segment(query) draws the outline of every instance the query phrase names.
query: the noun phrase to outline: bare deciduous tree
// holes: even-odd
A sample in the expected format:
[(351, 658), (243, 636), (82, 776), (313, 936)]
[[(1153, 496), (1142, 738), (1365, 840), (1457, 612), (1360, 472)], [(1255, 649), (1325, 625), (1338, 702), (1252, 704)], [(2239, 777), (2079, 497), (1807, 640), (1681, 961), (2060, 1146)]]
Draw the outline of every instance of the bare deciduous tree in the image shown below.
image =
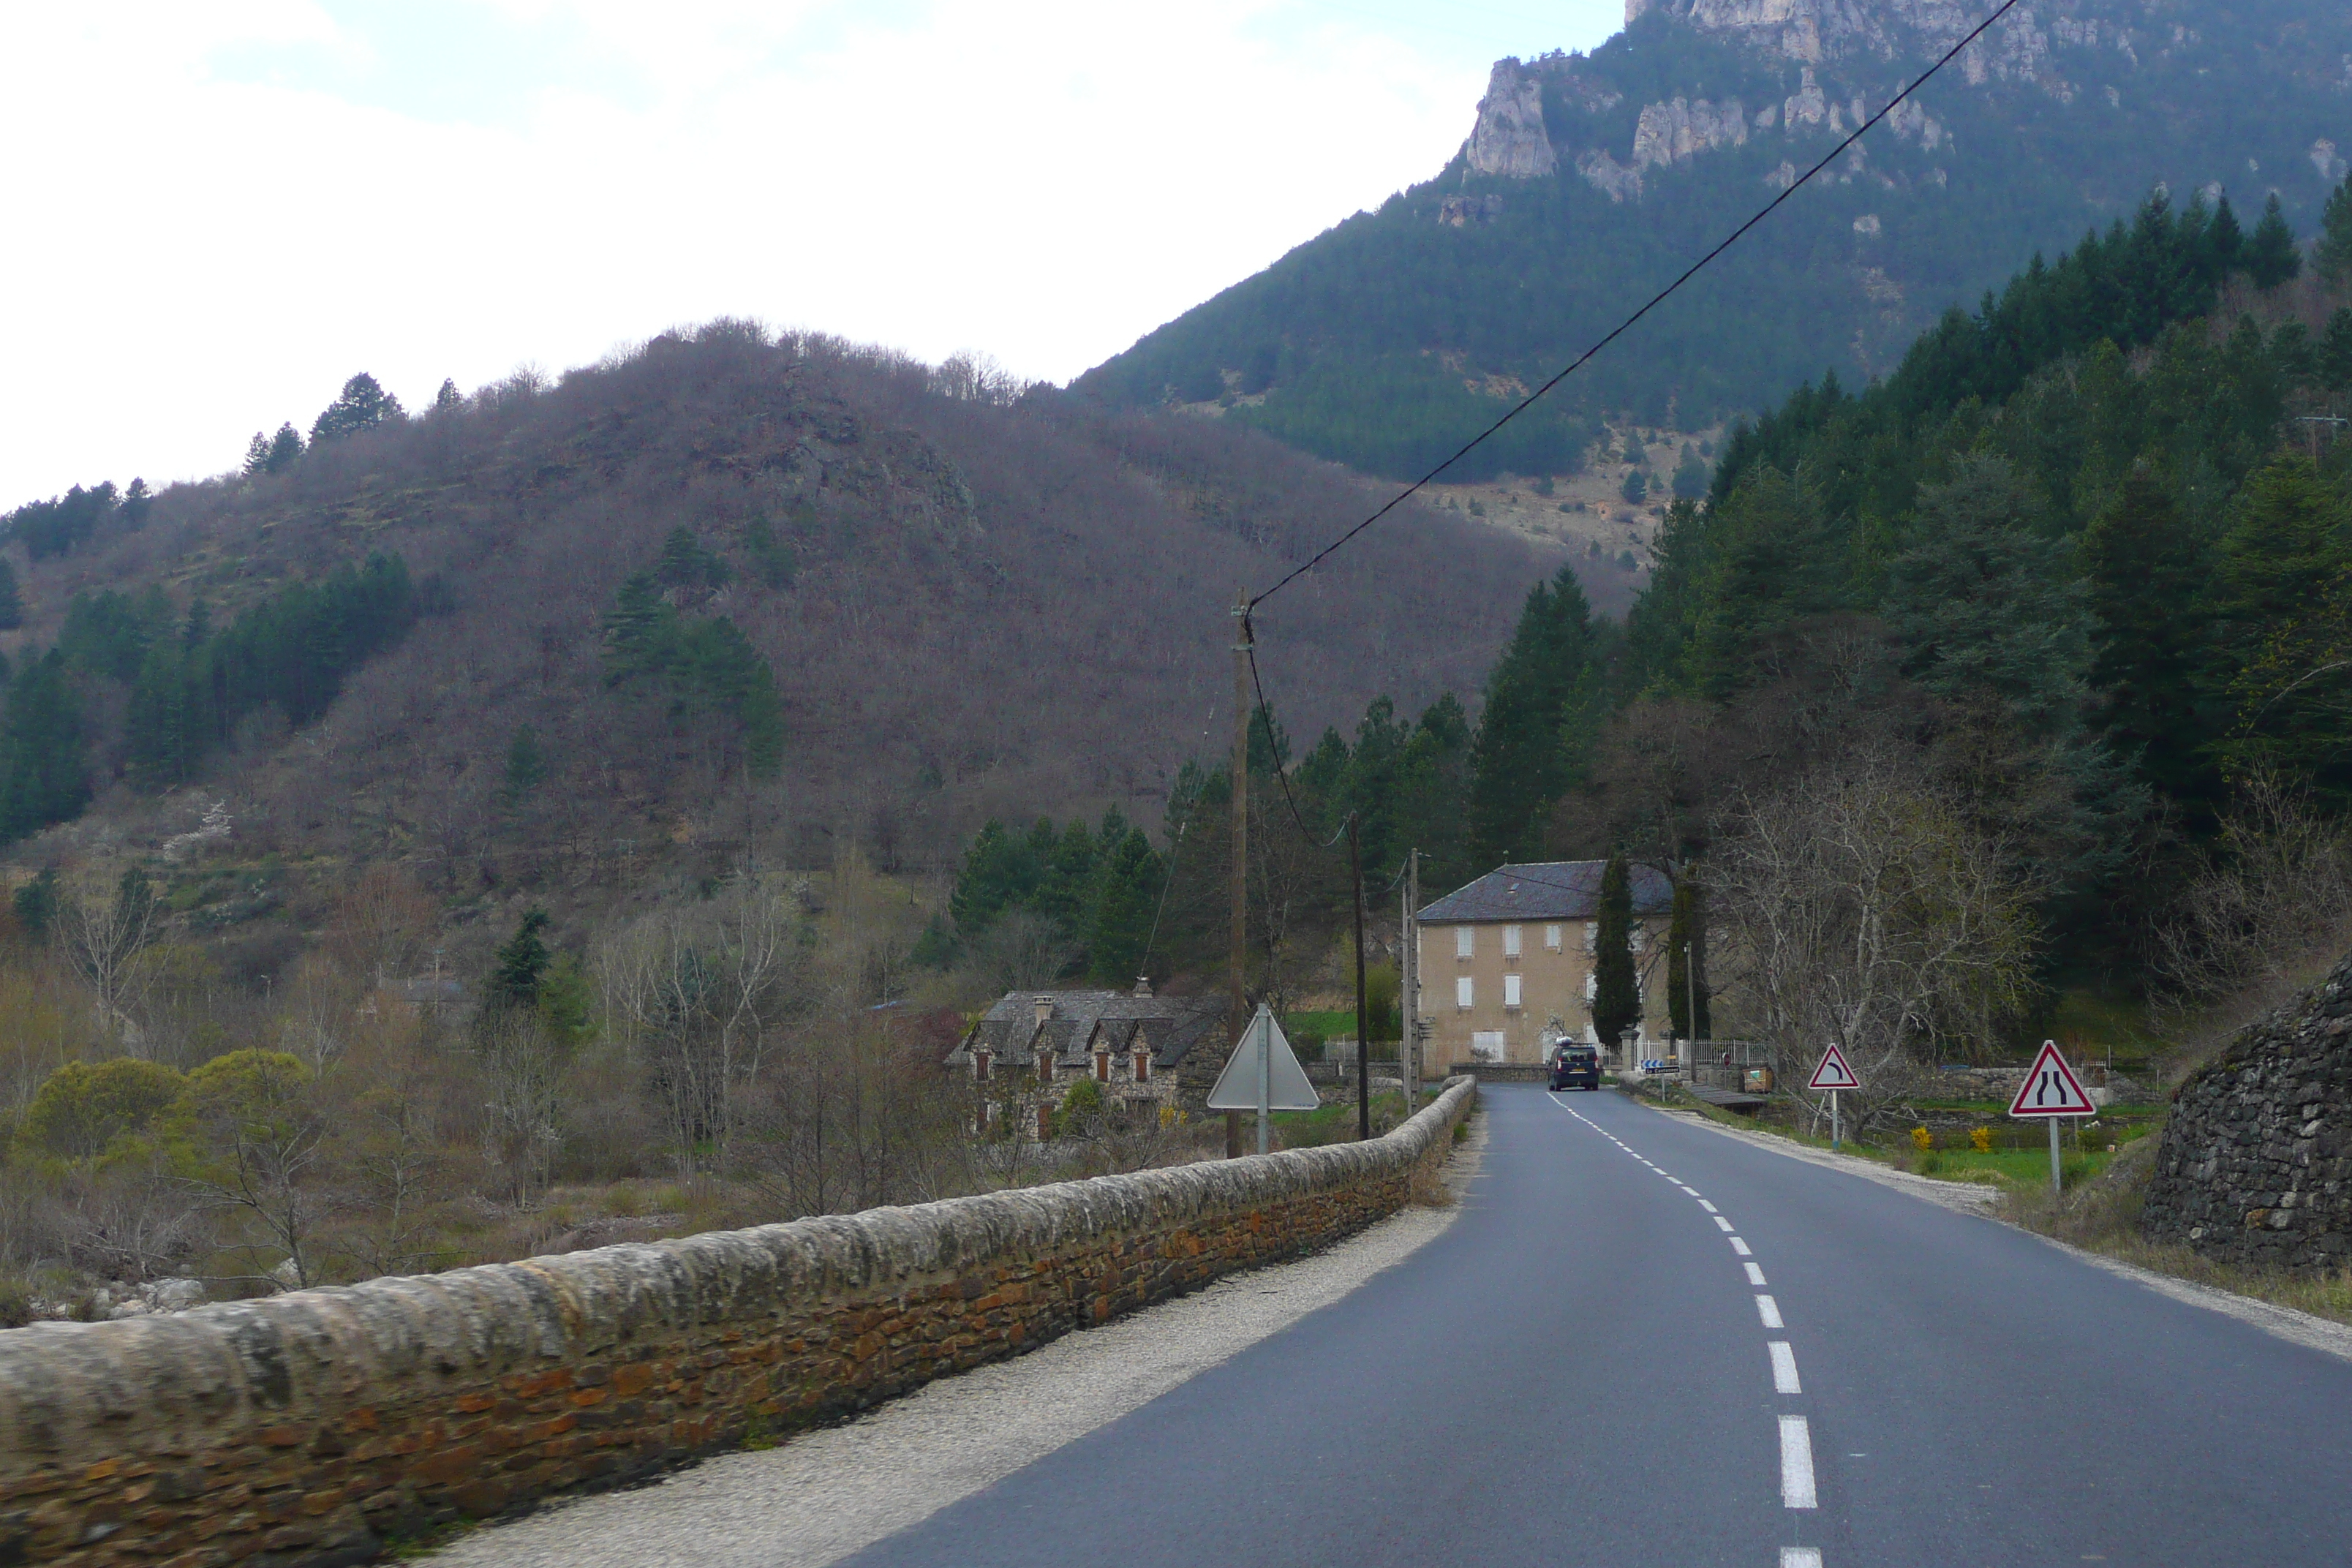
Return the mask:
[(93, 889), (78, 889), (60, 900), (57, 923), (68, 962), (91, 991), (94, 1016), (101, 1031), (118, 1038), (126, 1050), (141, 1054), (145, 1037), (128, 1007), (136, 999), (142, 978), (139, 963), (160, 933), (160, 903), (145, 875), (135, 867), (124, 872), (109, 899), (101, 899)]
[(1998, 1023), (2020, 1011), (2030, 996), (2036, 939), (2032, 885), (2013, 868), (2001, 843), (1971, 826), (1948, 797), (1883, 756), (1864, 752), (1796, 778), (1772, 794), (1744, 796), (1717, 829), (1717, 952), (1727, 1003), (1745, 1029), (1769, 1046), (1782, 1084), (1799, 1084), (1827, 1044), (1838, 1044), (1865, 1086), (1847, 1101), (1864, 1121), (1907, 1089), (1910, 1073), (1949, 1047), (1974, 1056), (1990, 1048)]
[(2307, 794), (2265, 770), (2242, 781), (2213, 850), (2201, 858), (2173, 912), (2155, 931), (2154, 966), (2168, 984), (2169, 1004), (2187, 1008), (2232, 990), (2254, 986), (2273, 994), (2294, 984), (2317, 952), (2340, 951), (2342, 932), (2352, 919), (2352, 835), (2320, 812)]

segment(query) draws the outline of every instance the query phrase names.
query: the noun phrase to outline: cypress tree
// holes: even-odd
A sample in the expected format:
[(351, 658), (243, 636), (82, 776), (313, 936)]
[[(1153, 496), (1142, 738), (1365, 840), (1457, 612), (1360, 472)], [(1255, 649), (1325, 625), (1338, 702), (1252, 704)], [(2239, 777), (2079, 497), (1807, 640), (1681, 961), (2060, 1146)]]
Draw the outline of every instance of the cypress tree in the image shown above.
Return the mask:
[(1595, 1032), (1603, 1047), (1615, 1043), (1624, 1033), (1640, 1024), (1642, 1010), (1631, 947), (1632, 905), (1629, 868), (1622, 853), (1613, 853), (1605, 866), (1600, 891), (1594, 969), (1595, 985), (1591, 1012)]
[(1686, 864), (1675, 889), (1670, 920), (1667, 979), (1670, 1028), (1675, 1037), (1685, 1040), (1711, 1038), (1710, 1002), (1704, 990), (1704, 894), (1695, 866)]
[(2277, 194), (2273, 193), (2243, 253), (2245, 268), (2256, 288), (2268, 289), (2300, 275), (2302, 259), (2293, 230), (2285, 220)]

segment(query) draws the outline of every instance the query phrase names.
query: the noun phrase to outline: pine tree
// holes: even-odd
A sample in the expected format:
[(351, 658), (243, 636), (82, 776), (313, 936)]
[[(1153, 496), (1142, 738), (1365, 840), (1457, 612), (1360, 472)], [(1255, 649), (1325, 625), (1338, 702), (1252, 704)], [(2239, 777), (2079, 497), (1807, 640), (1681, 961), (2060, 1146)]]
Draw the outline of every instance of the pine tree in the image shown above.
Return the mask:
[(1705, 990), (1704, 893), (1695, 865), (1686, 864), (1675, 886), (1670, 918), (1667, 978), (1670, 1027), (1675, 1037), (1686, 1040), (1711, 1038), (1710, 1003)]
[(1097, 983), (1125, 989), (1142, 973), (1165, 869), (1141, 830), (1129, 828), (1100, 858), (1091, 927), (1086, 943), (1089, 966)]
[(14, 892), (11, 902), (16, 919), (27, 936), (37, 944), (45, 942), (59, 910), (61, 901), (58, 868), (51, 866), (45, 868)]
[(463, 398), (453, 379), (446, 378), (436, 392), (432, 411), (437, 415), (446, 415), (462, 407)]
[(2144, 468), (2126, 478), (2114, 502), (2084, 530), (2074, 552), (2088, 592), (2095, 654), (2088, 679), (2105, 700), (2105, 731), (2108, 743), (2121, 753), (2138, 757), (2143, 776), (2175, 798), (2200, 792), (2210, 781), (2203, 749), (2217, 722), (2202, 696), (2210, 638), (2207, 585), (2210, 572), (2210, 555), (2159, 482)]
[(199, 738), (191, 724), (184, 654), (180, 645), (166, 637), (150, 647), (133, 688), (126, 714), (126, 742), (131, 775), (140, 787), (158, 792), (184, 783), (192, 773), (200, 750)]
[(310, 435), (310, 443), (339, 439), (373, 428), (403, 416), (404, 412), (397, 398), (383, 389), (371, 374), (362, 372), (346, 381), (338, 398), (318, 416)]
[(270, 451), (269, 438), (265, 433), (257, 431), (248, 444), (243, 465), (243, 471), (248, 478), (267, 471)]
[(526, 723), (519, 726), (513, 733), (507, 752), (501, 794), (504, 803), (510, 808), (520, 805), (533, 795), (547, 776), (547, 764), (534, 727)]
[(2326, 386), (2334, 391), (2352, 390), (2352, 305), (2337, 308), (2332, 315), (2320, 339), (2318, 355), (2320, 378)]
[(1605, 866), (1600, 889), (1594, 966), (1595, 986), (1591, 1010), (1597, 1039), (1605, 1047), (1613, 1044), (1641, 1021), (1642, 1010), (1631, 947), (1632, 907), (1630, 870), (1622, 853), (1612, 854)]
[(305, 449), (302, 437), (289, 421), (283, 424), (270, 441), (265, 457), (264, 467), (269, 474), (281, 473), (291, 468), (301, 457)]
[(2352, 176), (2347, 176), (2330, 195), (2324, 209), (2316, 258), (2319, 278), (2331, 287), (2340, 287), (2352, 281)]
[(82, 713), (67, 675), (67, 660), (54, 647), (41, 658), (29, 658), (11, 683), (5, 721), (0, 721), (0, 842), (10, 842), (78, 815), (90, 796)]
[(5, 556), (0, 556), (0, 629), (16, 629), (24, 624), (24, 610), (18, 582), (13, 566)]
[(2283, 213), (2278, 196), (2274, 191), (2266, 203), (2263, 214), (2244, 250), (2244, 267), (2256, 288), (2268, 289), (2300, 275), (2302, 259), (2296, 239)]
[(2212, 220), (2202, 237), (2204, 271), (2216, 281), (2243, 265), (2244, 235), (2226, 194), (2221, 198)]
[(1589, 605), (1570, 567), (1562, 567), (1550, 584), (1538, 584), (1527, 599), (1512, 640), (1488, 679), (1486, 707), (1474, 745), (1474, 776), (1468, 805), (1469, 848), (1475, 864), (1486, 866), (1539, 854), (1546, 812), (1570, 784), (1599, 694)]
[(486, 1008), (535, 1008), (540, 1005), (542, 981), (554, 959), (541, 934), (550, 925), (551, 918), (544, 909), (533, 908), (524, 913), (513, 936), (495, 952), (493, 971), (486, 987)]

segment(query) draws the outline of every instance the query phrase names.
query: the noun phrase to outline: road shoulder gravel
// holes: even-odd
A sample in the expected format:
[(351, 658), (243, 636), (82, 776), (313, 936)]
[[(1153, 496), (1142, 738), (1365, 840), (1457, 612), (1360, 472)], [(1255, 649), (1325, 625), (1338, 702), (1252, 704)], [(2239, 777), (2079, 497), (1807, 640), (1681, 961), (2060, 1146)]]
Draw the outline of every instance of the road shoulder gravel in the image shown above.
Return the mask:
[(915, 1523), (1129, 1412), (1339, 1299), (1424, 1246), (1449, 1226), (1477, 1173), (1487, 1134), (1484, 1114), (1474, 1114), (1443, 1173), (1448, 1202), (1406, 1209), (1326, 1251), (1295, 1262), (1232, 1276), (1195, 1293), (1055, 1341), (1025, 1355), (930, 1384), (843, 1425), (798, 1435), (772, 1450), (720, 1455), (643, 1488), (558, 1501), (524, 1519), (476, 1531), (433, 1555), (439, 1564), (538, 1568), (646, 1568), (688, 1562), (700, 1568), (822, 1568)]

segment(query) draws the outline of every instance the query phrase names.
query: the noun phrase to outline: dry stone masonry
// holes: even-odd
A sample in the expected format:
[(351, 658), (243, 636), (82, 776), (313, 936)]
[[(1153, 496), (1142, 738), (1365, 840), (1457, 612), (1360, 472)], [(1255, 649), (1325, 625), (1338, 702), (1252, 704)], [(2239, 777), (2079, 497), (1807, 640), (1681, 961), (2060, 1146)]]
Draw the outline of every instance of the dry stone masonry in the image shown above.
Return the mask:
[(1436, 1190), (1438, 1172), (1476, 1089), (1460, 1079), (1432, 1106), (1383, 1139), (561, 1256), (106, 1323), (44, 1323), (0, 1334), (0, 1563), (202, 1565), (355, 1563), (444, 1521), (496, 1515), (563, 1489), (612, 1484), (755, 1436), (822, 1421), (1198, 1287), (1227, 1272), (1311, 1251)]
[(2242, 1266), (2316, 1272), (2352, 1265), (2352, 960), (2347, 960), (2310, 993), (2244, 1029), (2224, 1053), (2184, 1083), (2164, 1132), (2141, 1217), (2148, 1238), (2185, 1245), (2211, 1258)]

